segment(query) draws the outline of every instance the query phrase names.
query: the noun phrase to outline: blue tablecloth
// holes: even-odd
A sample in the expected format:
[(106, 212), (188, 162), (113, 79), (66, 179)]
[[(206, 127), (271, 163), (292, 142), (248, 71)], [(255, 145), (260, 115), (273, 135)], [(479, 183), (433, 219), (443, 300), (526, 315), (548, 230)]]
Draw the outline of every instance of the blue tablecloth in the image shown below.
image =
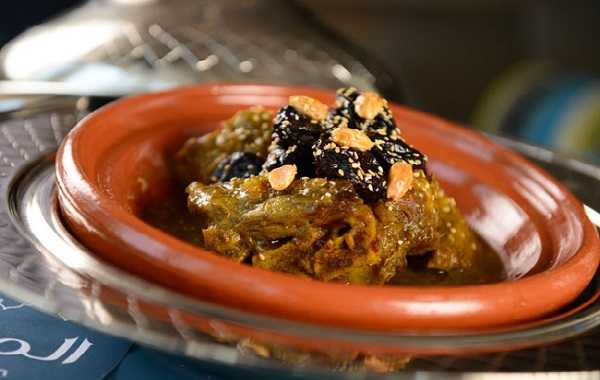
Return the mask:
[(48, 379), (103, 379), (120, 363), (130, 349), (132, 344), (126, 340), (102, 334), (62, 319), (46, 315), (0, 294), (0, 379)]
[(0, 379), (20, 380), (39, 379), (49, 380), (68, 379), (115, 379), (184, 379), (221, 380), (225, 377), (207, 374), (202, 363), (181, 356), (171, 355), (136, 345), (127, 340), (102, 334), (60, 318), (50, 316), (0, 294)]

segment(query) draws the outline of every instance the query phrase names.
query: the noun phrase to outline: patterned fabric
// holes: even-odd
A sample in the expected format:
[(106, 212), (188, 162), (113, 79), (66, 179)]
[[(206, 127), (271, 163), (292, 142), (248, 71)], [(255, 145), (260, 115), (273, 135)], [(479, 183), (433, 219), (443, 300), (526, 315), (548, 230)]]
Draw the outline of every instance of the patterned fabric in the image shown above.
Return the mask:
[(125, 340), (96, 332), (61, 318), (56, 318), (39, 312), (28, 306), (0, 294), (0, 379), (43, 379), (47, 380), (70, 379), (103, 379), (119, 363), (132, 344)]

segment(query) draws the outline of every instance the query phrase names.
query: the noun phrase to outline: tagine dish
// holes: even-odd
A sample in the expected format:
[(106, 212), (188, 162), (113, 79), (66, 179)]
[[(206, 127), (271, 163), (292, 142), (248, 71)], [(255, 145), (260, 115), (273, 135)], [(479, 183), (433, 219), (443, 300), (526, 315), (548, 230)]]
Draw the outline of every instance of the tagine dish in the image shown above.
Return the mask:
[[(410, 336), (475, 333), (511, 329), (552, 318), (579, 295), (593, 277), (598, 264), (598, 237), (580, 202), (557, 181), (519, 155), (481, 135), (435, 117), (390, 102), (373, 92), (344, 87), (336, 92), (306, 87), (210, 84), (127, 98), (110, 104), (88, 116), (66, 137), (56, 157), (57, 194), (61, 217), (73, 238), (99, 263), (189, 300), (225, 310), (217, 315), (231, 315), (237, 323), (213, 324), (203, 316), (193, 322), (198, 329), (214, 336), (231, 336), (318, 350), (333, 343), (316, 335), (299, 337), (296, 329), (270, 328), (258, 334), (250, 321), (268, 319), (267, 327), (296, 322), (320, 331), (338, 327), (347, 331)], [(366, 347), (363, 342), (350, 349), (413, 354), (416, 347)], [(118, 286), (132, 286), (130, 279)]]

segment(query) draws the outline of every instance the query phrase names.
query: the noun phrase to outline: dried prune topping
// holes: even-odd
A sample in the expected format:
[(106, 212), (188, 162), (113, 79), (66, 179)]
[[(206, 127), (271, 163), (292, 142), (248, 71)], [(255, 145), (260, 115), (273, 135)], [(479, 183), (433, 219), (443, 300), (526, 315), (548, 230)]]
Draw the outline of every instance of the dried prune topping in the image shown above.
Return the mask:
[(397, 128), (391, 111), (387, 105), (383, 105), (380, 112), (372, 119), (366, 119), (361, 117), (356, 111), (356, 101), (363, 94), (356, 89), (352, 87), (341, 89), (337, 91), (336, 102), (336, 106), (330, 113), (326, 121), (326, 128), (329, 130), (343, 126), (362, 130), (375, 144), (371, 150), (380, 163), (383, 167), (386, 173), (393, 164), (400, 161), (404, 161), (412, 165), (414, 169), (426, 170), (426, 165), (427, 157), (413, 147), (406, 143), (401, 137)]
[(278, 146), (272, 146), (262, 168), (267, 172), (284, 165), (293, 164), (297, 166), (299, 177), (314, 177), (315, 175), (312, 151), (311, 147), (295, 145), (287, 148), (283, 148)]
[(338, 90), (336, 96), (336, 103), (335, 107), (331, 109), (329, 114), (325, 122), (325, 129), (332, 129), (341, 126), (345, 126), (349, 128), (362, 129), (361, 125), (364, 120), (356, 113), (354, 105), (355, 99), (359, 96), (359, 92), (356, 89), (352, 88), (342, 89)]
[(316, 121), (301, 113), (291, 106), (284, 106), (277, 114), (274, 121), (273, 130), (273, 139), (276, 144), (282, 147), (290, 147), (295, 145), (302, 146), (312, 146), (323, 130), (320, 122)]
[(382, 107), (381, 111), (373, 119), (366, 119), (360, 116), (357, 112), (357, 100), (363, 93), (352, 87), (339, 89), (336, 94), (336, 106), (331, 111), (327, 119), (326, 124), (329, 128), (332, 124), (346, 123), (348, 128), (353, 128), (360, 129), (366, 132), (370, 130), (380, 130), (384, 127), (388, 133), (397, 129), (390, 109), (387, 104)]
[(228, 181), (234, 178), (247, 178), (254, 175), (258, 175), (261, 170), (263, 164), (263, 160), (255, 154), (247, 152), (234, 152), (218, 164), (210, 178), (214, 182), (223, 182)]
[(284, 106), (277, 114), (274, 121), (273, 130), (273, 140), (266, 160), (263, 169), (269, 171), (280, 166), (288, 164), (296, 164), (298, 171), (298, 176), (303, 176), (314, 177), (314, 172), (312, 146), (319, 137), (322, 132), (322, 126), (320, 122), (316, 121), (301, 113), (292, 106)]
[(315, 144), (313, 153), (315, 158), (315, 172), (317, 176), (332, 179), (345, 179), (351, 182), (356, 192), (368, 203), (374, 202), (384, 197), (386, 193), (386, 175), (384, 169), (379, 163), (374, 155), (370, 152), (344, 147), (338, 145), (330, 139), (325, 136)]
[[(416, 169), (425, 170), (426, 157), (403, 140), (400, 135), (387, 102), (377, 94), (370, 92), (360, 92), (355, 87), (339, 89), (336, 96), (336, 106), (330, 110), (325, 119), (321, 118), (315, 119), (308, 113), (289, 105), (280, 109), (275, 118), (273, 126), (273, 138), (263, 170), (270, 171), (280, 166), (292, 164), (296, 165), (299, 177), (323, 177), (333, 179), (346, 179), (350, 181), (357, 192), (366, 202), (373, 202), (386, 196), (388, 171), (396, 162), (406, 162)], [(323, 116), (326, 109), (322, 109)]]
[(414, 169), (426, 171), (426, 167), (427, 157), (419, 151), (404, 141), (397, 133), (393, 133), (390, 135), (385, 135), (375, 132), (367, 132), (367, 134), (375, 144), (371, 150), (371, 151), (378, 159), (384, 167), (386, 171), (395, 163), (401, 161), (409, 163)]

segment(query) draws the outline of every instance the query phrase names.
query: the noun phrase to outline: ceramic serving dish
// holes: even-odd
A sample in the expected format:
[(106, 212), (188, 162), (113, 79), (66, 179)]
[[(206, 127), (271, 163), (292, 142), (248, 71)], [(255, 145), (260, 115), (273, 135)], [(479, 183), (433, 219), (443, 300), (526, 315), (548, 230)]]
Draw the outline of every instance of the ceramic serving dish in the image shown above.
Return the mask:
[(64, 219), (77, 238), (100, 258), (145, 279), (201, 300), (267, 316), (337, 327), (393, 331), (409, 330), (426, 331), (477, 329), (511, 325), (550, 315), (576, 297), (592, 278), (600, 258), (600, 247), (596, 230), (586, 217), (579, 201), (556, 181), (522, 157), (476, 133), (431, 116), (396, 105), (391, 106), (399, 128), (407, 140), (430, 157), (429, 167), (458, 205), (472, 227), (497, 251), (505, 266), (508, 280), (496, 284), (469, 286), (365, 286), (325, 283), (267, 271), (237, 263), (183, 242), (143, 222), (137, 215), (143, 206), (171, 190), (171, 174), (168, 158), (187, 137), (212, 130), (238, 110), (255, 105), (276, 109), (287, 102), (289, 95), (304, 94), (332, 104), (334, 92), (311, 88), (252, 85), (220, 85), (216, 84), (176, 89), (172, 91), (129, 98), (110, 104), (83, 120), (65, 139), (57, 155), (57, 177), (59, 201)]

